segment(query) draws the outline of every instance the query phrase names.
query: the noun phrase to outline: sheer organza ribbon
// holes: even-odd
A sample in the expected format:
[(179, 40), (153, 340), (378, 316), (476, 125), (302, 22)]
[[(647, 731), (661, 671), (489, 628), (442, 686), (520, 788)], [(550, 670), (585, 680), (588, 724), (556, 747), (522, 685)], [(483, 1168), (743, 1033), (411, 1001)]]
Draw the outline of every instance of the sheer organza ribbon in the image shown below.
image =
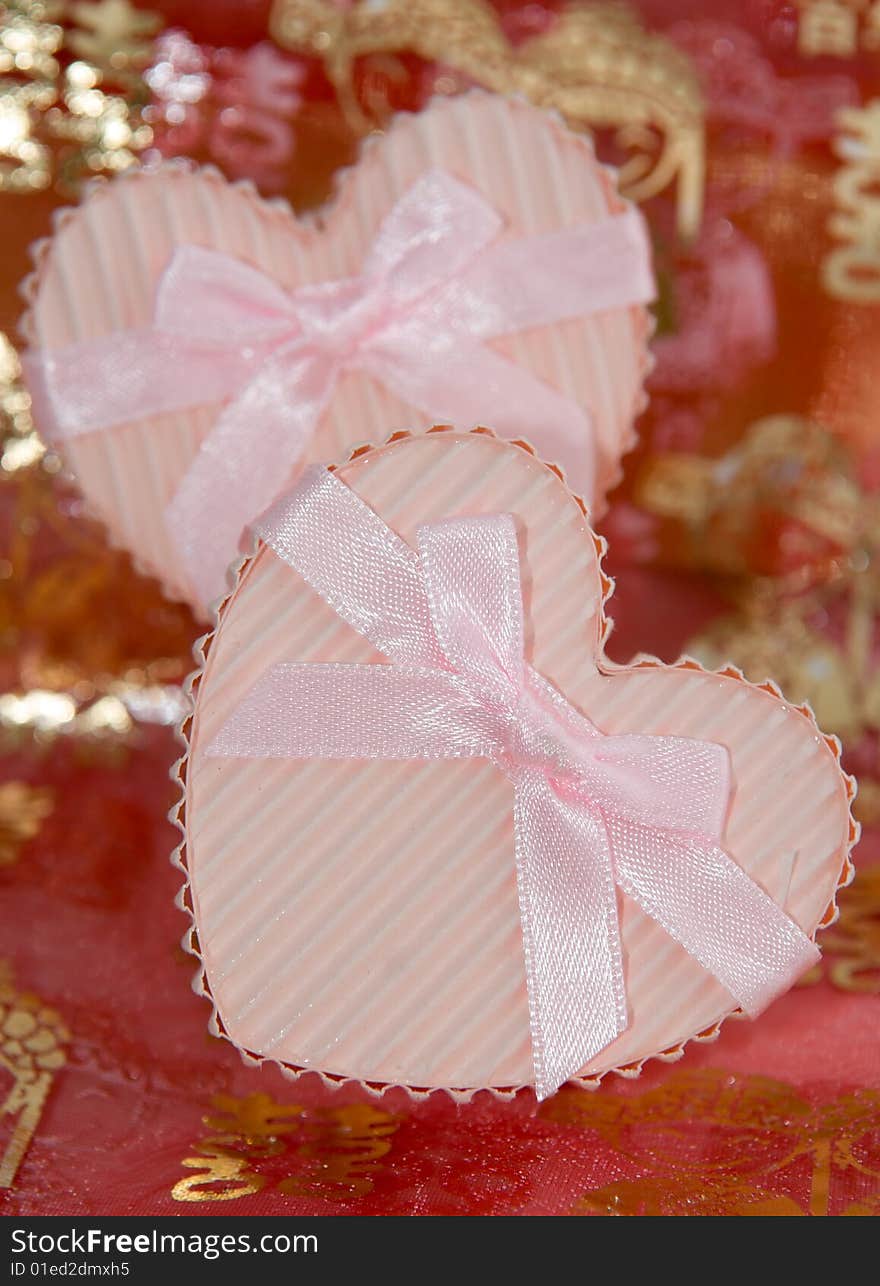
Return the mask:
[(723, 985), (745, 1011), (756, 1014), (819, 958), (814, 943), (720, 846), (730, 795), (728, 753), (722, 745), (672, 736), (604, 735), (526, 662), (518, 542), (513, 519), (506, 515), (451, 519), (420, 528), (417, 553), (329, 471), (313, 469), (260, 523), (262, 539), (348, 623), (388, 658), (391, 664), (280, 664), (266, 671), (207, 748), (210, 756), (397, 760), (486, 757), (514, 783), (515, 854), (536, 1089), (542, 1099), (582, 1068), (626, 1029), (628, 1020), (616, 893), (617, 885)]
[(503, 219), (480, 194), (444, 171), (429, 171), (406, 192), (381, 224), (360, 276), (319, 282), (288, 292), (269, 276), (225, 254), (191, 245), (179, 247), (159, 280), (152, 327), (115, 333), (55, 350), (31, 350), (25, 364), (41, 427), (60, 441), (148, 416), (227, 402), (173, 497), (166, 516), (198, 597), (206, 604), (222, 591), (226, 569), (244, 528), (271, 503), (302, 457), (343, 371), (359, 368), (433, 419), (462, 425), (491, 424), (502, 436), (534, 438), (544, 457), (562, 465), (578, 491), (592, 495), (595, 446), (586, 410), (486, 344), (486, 340), (652, 299), (653, 283), (643, 222), (636, 210), (545, 235), (499, 240)]

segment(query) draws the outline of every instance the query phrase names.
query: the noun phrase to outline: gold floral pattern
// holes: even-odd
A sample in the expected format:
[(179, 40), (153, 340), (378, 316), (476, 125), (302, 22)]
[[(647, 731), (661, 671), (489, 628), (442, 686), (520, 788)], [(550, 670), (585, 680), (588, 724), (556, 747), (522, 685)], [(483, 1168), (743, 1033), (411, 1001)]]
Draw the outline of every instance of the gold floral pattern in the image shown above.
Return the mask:
[(758, 1076), (735, 1077), (714, 1068), (673, 1074), (660, 1087), (632, 1096), (613, 1096), (566, 1089), (542, 1106), (541, 1116), (556, 1123), (594, 1132), (634, 1174), (584, 1193), (571, 1213), (617, 1215), (813, 1215), (869, 1213), (836, 1193), (852, 1175), (880, 1177), (880, 1091), (864, 1090), (841, 1096), (827, 1104), (813, 1105), (786, 1084)]
[(0, 1162), (0, 1190), (12, 1187), (19, 1167), (38, 1125), (54, 1076), (64, 1065), (70, 1035), (59, 1015), (33, 994), (16, 991), (7, 972), (0, 980), (0, 1067), (13, 1076), (13, 1085), (0, 1105), (0, 1120), (10, 1117), (13, 1121), (12, 1133)]

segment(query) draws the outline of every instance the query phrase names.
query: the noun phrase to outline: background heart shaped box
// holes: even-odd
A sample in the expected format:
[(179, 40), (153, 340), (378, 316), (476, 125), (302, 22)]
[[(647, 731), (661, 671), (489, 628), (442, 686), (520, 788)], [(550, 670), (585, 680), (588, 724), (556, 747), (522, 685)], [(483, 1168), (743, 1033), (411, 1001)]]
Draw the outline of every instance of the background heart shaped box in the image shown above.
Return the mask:
[[(332, 1077), (448, 1090), (465, 1098), (480, 1086), (503, 1092), (531, 1081), (531, 1054), (525, 973), (515, 879), (512, 784), (486, 761), (380, 762), (216, 759), (204, 750), (266, 667), (283, 662), (373, 662), (383, 659), (265, 545), (258, 545), (204, 643), (187, 756), (178, 767), (186, 789), (175, 816), (185, 836), (177, 860), (188, 879), (181, 896), (194, 917), (193, 948), (203, 964), (194, 985), (214, 1002), (213, 1026), (249, 1057), (277, 1059), (288, 1072), (310, 1067)], [(821, 735), (809, 711), (789, 706), (773, 688), (748, 685), (736, 672), (712, 675), (690, 661), (671, 668), (646, 659), (628, 668), (612, 666), (601, 654), (607, 627), (602, 604), (612, 588), (600, 569), (601, 544), (588, 525), (583, 506), (528, 447), (503, 443), (488, 432), (437, 431), (361, 452), (337, 474), (410, 544), (419, 524), (450, 516), (510, 511), (521, 525), (527, 658), (605, 733), (677, 734), (719, 742), (729, 747), (735, 788), (724, 843), (726, 850), (810, 935), (834, 917), (835, 889), (852, 878), (848, 852), (858, 833), (849, 811), (854, 786), (840, 771), (837, 742)], [(581, 1072), (588, 1084), (612, 1069), (635, 1073), (649, 1056), (677, 1057), (688, 1039), (711, 1036), (736, 1005), (728, 993), (634, 904), (619, 894), (631, 1027)]]
[[(176, 247), (189, 243), (222, 251), (266, 272), (286, 288), (358, 273), (383, 217), (419, 176), (434, 168), (445, 169), (484, 195), (506, 221), (503, 237), (539, 234), (600, 219), (629, 207), (617, 194), (613, 172), (597, 164), (590, 141), (569, 131), (561, 121), (524, 103), (474, 91), (458, 99), (438, 100), (422, 114), (397, 116), (384, 137), (370, 141), (358, 165), (343, 174), (334, 204), (318, 218), (299, 221), (282, 201), (264, 202), (249, 184), (229, 184), (216, 172), (171, 165), (152, 173), (138, 171), (90, 188), (82, 206), (61, 213), (53, 237), (35, 249), (36, 270), (25, 287), (31, 307), (23, 327), (31, 345), (50, 349), (151, 323), (156, 283)], [(61, 451), (92, 512), (104, 522), (113, 541), (131, 551), (138, 567), (158, 577), (171, 597), (193, 600), (182, 565), (164, 524), (163, 513), (221, 408), (207, 407), (161, 415), (66, 441)], [(592, 412), (597, 444), (595, 507), (619, 476), (619, 460), (634, 443), (633, 421), (642, 406), (651, 321), (644, 307), (631, 306), (493, 341), (492, 346)], [(357, 444), (384, 439), (390, 431), (428, 428), (433, 422), (365, 374), (351, 371), (341, 378), (307, 456), (314, 461), (343, 460)], [(293, 479), (279, 476), (279, 492)]]

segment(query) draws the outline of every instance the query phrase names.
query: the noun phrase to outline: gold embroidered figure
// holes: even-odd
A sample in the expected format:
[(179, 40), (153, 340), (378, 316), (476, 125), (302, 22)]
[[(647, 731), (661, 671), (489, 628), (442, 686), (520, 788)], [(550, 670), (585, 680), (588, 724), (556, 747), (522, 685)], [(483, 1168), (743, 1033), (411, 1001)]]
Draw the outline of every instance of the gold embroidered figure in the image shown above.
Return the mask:
[(475, 83), (500, 92), (522, 93), (540, 106), (558, 110), (574, 128), (609, 129), (628, 158), (621, 169), (623, 191), (638, 202), (676, 184), (679, 232), (688, 238), (698, 232), (702, 209), (704, 177), (703, 102), (691, 60), (663, 37), (644, 31), (635, 15), (623, 5), (612, 3), (571, 4), (548, 31), (511, 47), (489, 2), (478, 0), (363, 0), (343, 9), (329, 0), (275, 0), (269, 29), (281, 45), (298, 53), (320, 57), (352, 126), (363, 132), (388, 115), (374, 99), (368, 108), (356, 98), (354, 75), (356, 61), (411, 52), (442, 67), (443, 88), (455, 90)]
[(254, 1094), (240, 1100), (223, 1094), (211, 1100), (218, 1113), (203, 1118), (212, 1133), (194, 1146), (196, 1156), (184, 1158), (182, 1165), (197, 1172), (175, 1183), (171, 1196), (178, 1201), (232, 1200), (259, 1192), (268, 1185), (284, 1195), (308, 1196), (331, 1200), (365, 1195), (372, 1191), (375, 1176), (400, 1123), (393, 1115), (363, 1103), (334, 1108), (312, 1108), (297, 1104), (279, 1105), (267, 1094)]
[(0, 1105), (0, 1122), (7, 1118), (12, 1122), (12, 1132), (0, 1162), (0, 1189), (12, 1188), (19, 1167), (36, 1130), (55, 1074), (66, 1062), (65, 1046), (69, 1040), (69, 1034), (58, 1014), (33, 994), (16, 991), (8, 974), (0, 976), (0, 1069), (12, 1075), (13, 1085)]

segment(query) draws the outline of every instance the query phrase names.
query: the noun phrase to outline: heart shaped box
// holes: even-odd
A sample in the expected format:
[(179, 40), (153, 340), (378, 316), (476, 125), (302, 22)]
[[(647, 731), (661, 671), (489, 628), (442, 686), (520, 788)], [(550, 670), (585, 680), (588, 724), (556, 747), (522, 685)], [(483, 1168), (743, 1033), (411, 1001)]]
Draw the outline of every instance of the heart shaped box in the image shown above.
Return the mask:
[[(173, 163), (156, 171), (136, 171), (89, 188), (81, 206), (59, 213), (52, 238), (35, 247), (35, 270), (24, 287), (29, 306), (22, 328), (33, 349), (41, 354), (151, 324), (158, 284), (175, 251), (186, 244), (214, 249), (260, 270), (286, 290), (358, 274), (383, 218), (420, 177), (439, 167), (485, 198), (504, 221), (501, 240), (557, 232), (633, 209), (617, 193), (614, 173), (597, 163), (589, 140), (568, 130), (561, 121), (524, 103), (474, 91), (460, 98), (438, 100), (421, 114), (397, 116), (385, 136), (368, 141), (359, 164), (341, 175), (334, 204), (315, 218), (297, 219), (283, 202), (262, 200), (248, 183), (229, 184), (216, 172)], [(189, 601), (208, 620), (165, 524), (165, 510), (221, 412), (221, 403), (154, 415), (71, 437), (59, 444), (65, 464), (76, 480), (92, 513), (104, 523), (113, 542), (131, 551), (138, 568), (159, 578), (169, 596)], [(618, 478), (620, 457), (634, 444), (633, 420), (642, 407), (652, 321), (643, 306), (634, 304), (497, 338), (488, 345), (590, 413), (595, 432), (595, 482), (589, 500), (597, 509)], [(381, 440), (392, 430), (420, 430), (449, 415), (445, 410), (427, 417), (362, 370), (342, 374), (307, 452), (307, 460), (343, 460), (358, 443)], [(32, 383), (38, 427), (52, 438), (44, 398)], [(291, 481), (297, 468), (277, 470), (278, 493)], [(249, 462), (242, 460), (240, 484), (247, 487)], [(229, 563), (240, 552), (232, 546), (224, 552)]]
[[(206, 748), (266, 668), (282, 662), (375, 662), (382, 657), (264, 544), (258, 543), (201, 647), (203, 665), (193, 678), (194, 714), (184, 727), (189, 752), (177, 767), (183, 798), (172, 816), (185, 836), (175, 858), (186, 879), (180, 901), (194, 919), (184, 943), (202, 962), (193, 986), (213, 1003), (212, 1030), (231, 1040), (247, 1059), (274, 1059), (289, 1074), (315, 1069), (328, 1081), (354, 1079), (377, 1091), (393, 1083), (417, 1094), (441, 1088), (464, 1100), (480, 1087), (503, 1095), (531, 1082), (530, 1026), (515, 869), (511, 783), (484, 759), (425, 762), (217, 759)], [(583, 505), (527, 446), (506, 444), (484, 429), (465, 434), (440, 429), (358, 452), (336, 475), (411, 545), (418, 525), (453, 516), (510, 512), (521, 532), (526, 651), (530, 663), (606, 734), (647, 733), (704, 739), (725, 745), (731, 757), (733, 789), (723, 848), (811, 937), (835, 918), (835, 891), (853, 875), (848, 854), (859, 833), (850, 811), (854, 783), (840, 771), (838, 743), (820, 733), (809, 709), (789, 706), (772, 685), (752, 686), (737, 672), (709, 673), (688, 659), (670, 667), (648, 657), (622, 668), (604, 659), (605, 601), (612, 587), (599, 566), (604, 544), (591, 532)], [(737, 1005), (729, 993), (631, 900), (618, 894), (630, 1028), (579, 1073), (582, 1084), (595, 1085), (609, 1070), (636, 1076), (647, 1058), (677, 1059), (688, 1040), (712, 1038)]]

